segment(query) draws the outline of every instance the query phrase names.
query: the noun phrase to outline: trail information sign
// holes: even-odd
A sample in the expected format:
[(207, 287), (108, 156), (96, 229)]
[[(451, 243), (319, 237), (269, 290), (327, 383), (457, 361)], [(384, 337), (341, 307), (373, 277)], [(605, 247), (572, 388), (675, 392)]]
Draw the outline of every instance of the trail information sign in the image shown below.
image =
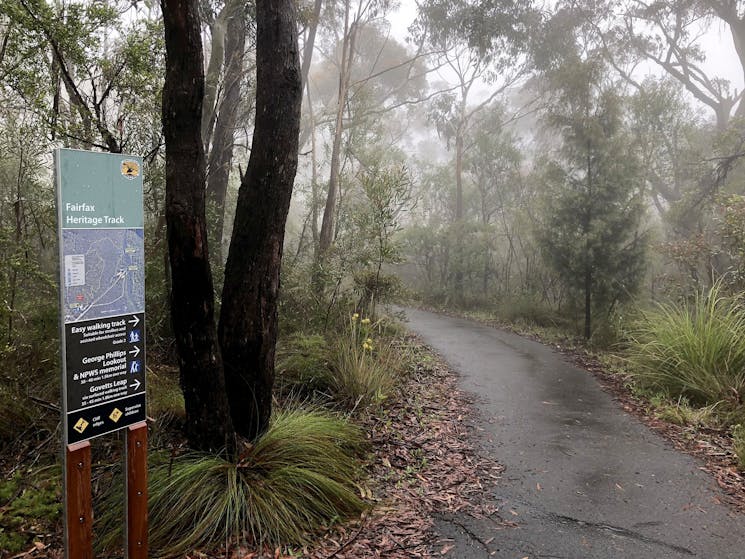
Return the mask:
[(60, 284), (63, 408), (65, 444), (73, 444), (145, 421), (145, 354), (144, 225), (142, 161), (139, 157), (64, 149), (57, 149), (55, 155), (60, 261)]

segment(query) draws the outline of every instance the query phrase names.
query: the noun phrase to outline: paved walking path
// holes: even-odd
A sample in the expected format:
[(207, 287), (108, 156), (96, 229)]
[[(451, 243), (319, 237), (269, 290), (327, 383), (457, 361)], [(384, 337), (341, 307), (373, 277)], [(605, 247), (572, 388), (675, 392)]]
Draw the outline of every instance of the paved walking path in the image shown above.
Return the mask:
[(485, 558), (670, 558), (745, 559), (745, 518), (719, 503), (716, 483), (694, 458), (674, 450), (671, 445), (632, 416), (626, 415), (591, 375), (570, 365), (544, 345), (475, 322), (407, 309), (408, 326), (462, 375), (461, 388), (476, 394), (486, 448), (507, 469), (493, 496), (503, 518), (519, 523), (516, 529), (500, 529), (492, 521), (477, 521), (465, 515), (438, 518), (439, 532), (455, 539), (456, 547), (447, 557), (472, 559)]

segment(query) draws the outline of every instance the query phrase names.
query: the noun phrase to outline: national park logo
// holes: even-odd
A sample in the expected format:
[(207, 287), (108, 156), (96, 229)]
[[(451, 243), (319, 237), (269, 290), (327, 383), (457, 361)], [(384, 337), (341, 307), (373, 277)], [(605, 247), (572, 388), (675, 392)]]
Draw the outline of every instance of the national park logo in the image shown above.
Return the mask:
[(134, 161), (130, 160), (123, 160), (121, 166), (121, 174), (128, 179), (132, 180), (139, 176), (140, 172), (140, 168), (138, 163)]

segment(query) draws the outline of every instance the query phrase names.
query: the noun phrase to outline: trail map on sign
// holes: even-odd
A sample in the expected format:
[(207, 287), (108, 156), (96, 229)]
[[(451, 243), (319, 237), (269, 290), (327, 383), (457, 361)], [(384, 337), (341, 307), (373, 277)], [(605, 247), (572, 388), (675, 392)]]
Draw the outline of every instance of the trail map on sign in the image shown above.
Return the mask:
[(64, 275), (66, 279), (63, 297), (65, 323), (143, 312), (145, 305), (144, 278), (143, 229), (68, 229), (63, 231), (64, 255), (72, 255), (64, 261)]

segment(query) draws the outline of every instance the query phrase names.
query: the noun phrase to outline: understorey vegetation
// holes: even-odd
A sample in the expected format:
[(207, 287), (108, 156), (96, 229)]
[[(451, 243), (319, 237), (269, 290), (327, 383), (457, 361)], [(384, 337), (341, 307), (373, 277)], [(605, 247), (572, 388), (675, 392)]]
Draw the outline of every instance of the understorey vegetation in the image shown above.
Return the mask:
[[(745, 44), (745, 19), (740, 2), (649, 0), (498, 0), (210, 0), (64, 0), (0, 0), (0, 551), (0, 556), (60, 557), (60, 442), (59, 253), (51, 151), (62, 147), (143, 157), (148, 416), (152, 469), (152, 557), (208, 556), (413, 557), (448, 553), (448, 545), (433, 537), (429, 515), (441, 505), (499, 518), (478, 504), (478, 484), (499, 475), (497, 465), (468, 459), (467, 405), (449, 374), (412, 340), (384, 307), (405, 300), (502, 324), (571, 351), (633, 401), (632, 409), (693, 441), (708, 440), (724, 458), (719, 473), (736, 486), (745, 467), (745, 104), (741, 91), (745, 54), (728, 43)], [(94, 441), (95, 536), (102, 554), (119, 554), (122, 433)], [(730, 48), (732, 76), (717, 72), (708, 61)], [(716, 53), (706, 45), (717, 34)]]
[[(148, 372), (150, 444), (149, 473), (150, 557), (221, 556), (231, 552), (260, 557), (326, 557), (330, 554), (348, 558), (381, 554), (390, 558), (428, 557), (448, 549), (448, 541), (441, 541), (434, 530), (431, 514), (459, 510), (500, 523), (499, 515), (483, 501), (484, 488), (499, 481), (501, 466), (477, 453), (478, 439), (468, 426), (471, 401), (456, 388), (457, 378), (388, 315), (379, 315), (375, 321), (353, 311), (323, 334), (294, 332), (283, 337), (278, 360), (278, 388), (274, 413), (268, 431), (253, 443), (245, 442), (236, 461), (225, 456), (188, 451), (181, 427), (185, 416), (174, 366), (153, 364)], [(61, 485), (59, 468), (54, 466), (55, 441), (21, 454), (18, 469), (1, 487), (0, 535), (4, 557), (26, 552), (28, 557), (55, 557), (61, 555)], [(94, 441), (95, 538), (98, 557), (121, 554), (123, 505), (120, 437), (112, 436)], [(325, 339), (341, 340), (352, 357), (336, 358), (339, 348)], [(341, 383), (329, 381), (338, 373), (345, 379)], [(378, 378), (381, 370), (389, 371), (381, 383)], [(304, 371), (304, 382), (298, 383), (298, 371)]]

